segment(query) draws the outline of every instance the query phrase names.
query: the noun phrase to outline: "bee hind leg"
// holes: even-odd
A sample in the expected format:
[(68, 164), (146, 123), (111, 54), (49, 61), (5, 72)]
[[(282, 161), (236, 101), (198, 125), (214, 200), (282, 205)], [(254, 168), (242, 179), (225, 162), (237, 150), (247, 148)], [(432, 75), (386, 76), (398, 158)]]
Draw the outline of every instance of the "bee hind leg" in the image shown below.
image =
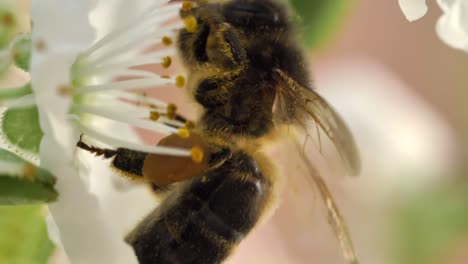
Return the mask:
[(146, 157), (147, 153), (132, 150), (124, 148), (111, 149), (99, 148), (92, 145), (86, 143), (82, 140), (82, 136), (80, 136), (80, 140), (77, 142), (76, 146), (91, 153), (95, 154), (95, 156), (101, 156), (107, 159), (112, 158), (112, 167), (122, 174), (122, 175), (131, 179), (139, 180), (143, 180), (143, 175), (142, 170), (144, 161)]

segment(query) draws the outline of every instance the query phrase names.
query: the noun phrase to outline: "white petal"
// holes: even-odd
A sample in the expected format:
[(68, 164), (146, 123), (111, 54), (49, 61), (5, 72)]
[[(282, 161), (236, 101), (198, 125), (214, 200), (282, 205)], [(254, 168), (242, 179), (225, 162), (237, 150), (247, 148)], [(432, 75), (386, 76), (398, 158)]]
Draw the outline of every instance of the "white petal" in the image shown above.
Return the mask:
[(157, 2), (168, 2), (161, 0), (135, 0), (131, 1), (125, 0), (109, 0), (105, 1), (99, 1), (95, 9), (91, 13), (90, 17), (91, 23), (97, 30), (98, 38), (100, 38), (114, 29), (126, 24), (137, 16), (142, 13), (145, 8)]
[[(69, 149), (73, 149), (74, 147), (71, 142), (75, 140), (74, 129), (70, 126), (67, 120), (68, 112), (71, 102), (71, 98), (59, 94), (58, 89), (62, 86), (64, 87), (69, 86), (69, 68), (75, 57), (75, 52), (68, 52), (58, 53), (52, 54), (49, 52), (48, 56), (37, 55), (33, 54), (31, 69), (31, 75), (32, 87), (35, 92), (38, 107), (40, 116), (40, 124), (43, 131), (47, 136), (54, 137), (59, 144)], [(66, 153), (62, 153), (68, 160), (72, 159), (72, 151), (67, 151)]]
[(34, 0), (32, 4), (32, 16), (34, 27), (32, 35), (35, 48), (32, 55), (31, 72), (32, 87), (35, 92), (40, 116), (40, 124), (44, 134), (40, 149), (41, 165), (53, 173), (58, 179), (56, 187), (60, 195), (58, 201), (49, 206), (53, 218), (60, 230), (60, 239), (72, 263), (116, 263), (117, 240), (113, 239), (105, 218), (96, 197), (89, 193), (87, 183), (81, 178), (89, 176), (88, 172), (74, 156), (75, 146), (79, 131), (73, 127), (67, 118), (68, 109), (70, 105), (70, 98), (59, 95), (58, 88), (69, 86), (70, 78), (70, 68), (77, 54), (91, 44), (94, 38), (94, 32), (88, 21), (88, 14), (92, 6), (91, 1), (55, 0)]
[[(109, 162), (95, 157), (91, 153), (83, 152), (91, 161), (91, 176), (92, 174), (91, 185), (92, 192), (96, 194), (102, 205), (104, 213), (107, 219), (113, 219), (108, 223), (113, 231), (112, 236), (115, 241), (119, 241), (119, 247), (115, 254), (118, 255), (118, 261), (112, 264), (129, 264), (138, 263), (132, 249), (123, 242), (123, 238), (136, 226), (138, 222), (142, 219), (157, 206), (154, 196), (149, 192), (149, 188), (145, 185), (136, 185), (124, 192), (116, 189), (115, 182), (122, 179), (127, 183), (132, 183), (123, 177), (116, 175), (115, 171), (110, 166)], [(104, 121), (96, 124), (96, 128), (102, 131), (119, 131), (119, 136), (137, 140), (136, 133), (130, 127), (116, 126), (114, 122)]]
[(95, 2), (92, 0), (32, 0), (31, 14), (33, 21), (33, 36), (36, 40), (41, 40), (45, 45), (46, 50), (55, 50), (63, 48), (87, 46), (94, 40), (95, 35), (89, 23), (88, 15)]
[(399, 0), (399, 4), (405, 16), (409, 21), (413, 21), (418, 19), (425, 15), (428, 9), (427, 5), (425, 0)]
[(58, 202), (50, 204), (49, 208), (55, 222), (60, 230), (60, 239), (70, 260), (74, 263), (115, 263), (115, 251), (117, 241), (111, 239), (111, 233), (104, 217), (97, 199), (88, 192), (88, 188), (84, 181), (81, 180), (79, 173), (80, 168), (71, 162), (63, 159), (61, 154), (70, 151), (63, 148), (55, 142), (53, 137), (45, 136), (41, 143), (41, 164), (59, 178), (56, 187), (60, 194)]
[(445, 12), (447, 12), (454, 3), (458, 1), (459, 0), (437, 0), (437, 2), (442, 10)]
[(448, 45), (454, 48), (464, 50), (468, 53), (468, 2), (464, 0), (457, 0), (459, 1), (454, 1), (453, 5), (446, 9), (445, 13), (438, 21), (436, 26), (436, 30), (439, 37)]

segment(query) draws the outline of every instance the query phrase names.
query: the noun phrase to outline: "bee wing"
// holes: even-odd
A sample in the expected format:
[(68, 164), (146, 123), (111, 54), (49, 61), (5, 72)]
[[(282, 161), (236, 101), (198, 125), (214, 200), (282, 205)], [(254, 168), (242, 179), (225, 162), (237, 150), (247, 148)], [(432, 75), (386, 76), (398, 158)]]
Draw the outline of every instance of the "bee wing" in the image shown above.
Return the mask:
[(360, 168), (360, 157), (353, 136), (344, 121), (326, 100), (314, 91), (300, 84), (293, 79), (286, 73), (280, 69), (274, 69), (273, 76), (278, 83), (277, 96), (274, 107), (274, 117), (277, 122), (297, 125), (307, 131), (307, 120), (314, 120), (335, 146), (348, 171), (351, 175), (355, 175), (359, 174)]
[(306, 156), (300, 143), (294, 138), (295, 151), (300, 157), (301, 164), (303, 164), (309, 175), (302, 175), (307, 177), (301, 178), (306, 180), (307, 184), (310, 184), (312, 189), (318, 190), (321, 199), (327, 211), (327, 220), (339, 242), (345, 260), (350, 264), (359, 264), (359, 261), (355, 252), (351, 238), (345, 221), (339, 210), (337, 205), (331, 193), (324, 180), (320, 175), (314, 166)]

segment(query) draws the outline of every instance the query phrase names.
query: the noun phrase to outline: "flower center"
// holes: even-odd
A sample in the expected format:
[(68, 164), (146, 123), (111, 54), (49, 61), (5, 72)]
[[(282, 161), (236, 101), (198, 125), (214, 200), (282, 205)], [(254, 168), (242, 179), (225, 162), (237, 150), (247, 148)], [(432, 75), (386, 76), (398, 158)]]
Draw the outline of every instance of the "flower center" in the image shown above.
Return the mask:
[(146, 65), (159, 65), (162, 71), (166, 70), (172, 66), (172, 57), (175, 53), (174, 40), (179, 29), (183, 26), (182, 22), (176, 20), (181, 7), (181, 3), (164, 5), (157, 3), (134, 21), (110, 33), (100, 40), (87, 50), (79, 55), (71, 69), (72, 87), (59, 87), (58, 93), (72, 96), (72, 105), (69, 112), (72, 118), (79, 121), (82, 132), (87, 136), (115, 147), (122, 147), (140, 151), (161, 154), (181, 156), (193, 156), (193, 150), (158, 146), (150, 146), (133, 143), (111, 137), (95, 128), (89, 120), (97, 118), (102, 118), (167, 135), (175, 133), (181, 136), (187, 136), (189, 123), (178, 115), (176, 106), (148, 96), (141, 90), (149, 88), (157, 89), (167, 85), (182, 88), (185, 84), (185, 78), (181, 75), (169, 75), (158, 72), (143, 70), (141, 66)]

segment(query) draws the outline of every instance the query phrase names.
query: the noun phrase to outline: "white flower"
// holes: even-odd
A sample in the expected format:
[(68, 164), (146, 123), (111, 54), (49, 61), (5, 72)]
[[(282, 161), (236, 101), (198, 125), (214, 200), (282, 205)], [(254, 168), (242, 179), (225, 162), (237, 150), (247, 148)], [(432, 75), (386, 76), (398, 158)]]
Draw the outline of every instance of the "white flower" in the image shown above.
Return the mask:
[(444, 13), (439, 19), (436, 26), (436, 30), (440, 38), (448, 45), (454, 48), (463, 50), (468, 53), (468, 1), (464, 0), (437, 0), (440, 6)]
[[(164, 134), (175, 133), (186, 124), (164, 117), (169, 104), (127, 90), (139, 89), (165, 85), (181, 86), (185, 80), (180, 76), (164, 77), (149, 71), (141, 70), (135, 66), (150, 64), (162, 64), (169, 67), (174, 48), (160, 48), (170, 43), (181, 23), (166, 23), (177, 17), (180, 4), (165, 5), (167, 1), (156, 1), (142, 14), (124, 14), (134, 19), (96, 42), (94, 29), (90, 22), (90, 14), (94, 7), (109, 4), (122, 5), (126, 0), (103, 1), (81, 0), (32, 0), (33, 46), (31, 68), (31, 80), (40, 116), (40, 124), (44, 134), (40, 150), (41, 165), (58, 177), (57, 188), (60, 194), (58, 202), (50, 205), (51, 214), (60, 231), (59, 237), (70, 260), (74, 263), (137, 263), (132, 251), (123, 241), (123, 230), (115, 230), (114, 219), (105, 219), (106, 205), (90, 192), (92, 179), (103, 175), (90, 175), (90, 172), (102, 170), (89, 169), (85, 158), (90, 156), (76, 150), (75, 145), (82, 133), (94, 144), (103, 143), (112, 147), (125, 147), (141, 151), (174, 155), (190, 155), (190, 150), (159, 147), (143, 145), (132, 139), (128, 139), (128, 133), (121, 135), (119, 131), (128, 131), (129, 125), (151, 130)], [(160, 113), (161, 117), (157, 122), (149, 118), (154, 111)], [(112, 123), (112, 130), (103, 131), (103, 123)], [(116, 80), (121, 76), (132, 77), (128, 80)], [(156, 45), (161, 47), (155, 51), (147, 52)], [(99, 15), (93, 12), (93, 23)]]
[(428, 8), (426, 4), (426, 0), (399, 0), (399, 4), (404, 14), (409, 21), (413, 21), (418, 19), (425, 15), (427, 12)]
[[(468, 1), (464, 0), (436, 0), (444, 14), (439, 19), (436, 26), (436, 31), (439, 37), (448, 45), (456, 49), (459, 49), (468, 52)], [(426, 13), (427, 7), (424, 0), (399, 0), (400, 6), (408, 20), (412, 21), (420, 18)]]

